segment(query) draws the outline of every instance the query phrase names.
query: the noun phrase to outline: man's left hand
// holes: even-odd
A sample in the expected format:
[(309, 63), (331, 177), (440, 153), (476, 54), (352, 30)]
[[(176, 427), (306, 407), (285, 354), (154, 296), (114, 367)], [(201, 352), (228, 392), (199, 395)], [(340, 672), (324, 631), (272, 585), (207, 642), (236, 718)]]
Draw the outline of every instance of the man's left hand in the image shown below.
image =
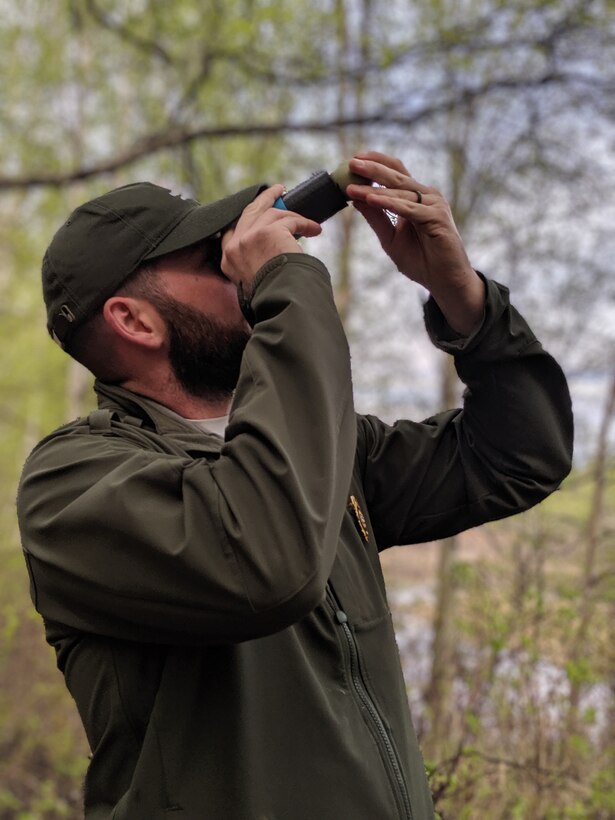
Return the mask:
[[(435, 299), (451, 327), (462, 336), (469, 336), (478, 326), (482, 318), (485, 298), (484, 284), (471, 266), (448, 203), (437, 189), (423, 184), (414, 179), (401, 161), (381, 153), (372, 151), (358, 154), (349, 162), (350, 171), (369, 178), (379, 186), (349, 185), (347, 191), (356, 208), (360, 211), (377, 235), (384, 250), (403, 274), (427, 288)], [(387, 212), (395, 214), (397, 218), (393, 223)]]

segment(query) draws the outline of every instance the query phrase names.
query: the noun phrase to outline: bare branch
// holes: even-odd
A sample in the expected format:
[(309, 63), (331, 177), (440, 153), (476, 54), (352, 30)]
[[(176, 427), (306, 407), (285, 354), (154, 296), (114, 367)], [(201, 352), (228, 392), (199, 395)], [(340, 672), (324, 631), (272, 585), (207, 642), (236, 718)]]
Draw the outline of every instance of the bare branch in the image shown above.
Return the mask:
[(114, 33), (121, 39), (145, 53), (156, 56), (164, 62), (169, 65), (173, 63), (171, 56), (159, 42), (141, 37), (127, 27), (113, 21), (99, 8), (94, 0), (86, 0), (86, 8), (91, 16), (101, 27)]
[[(534, 79), (520, 78), (509, 78), (492, 81), (470, 88), (453, 90), (453, 95), (412, 112), (404, 114), (389, 108), (369, 114), (322, 120), (306, 120), (302, 122), (281, 121), (270, 123), (254, 123), (214, 126), (184, 127), (175, 125), (137, 140), (133, 145), (104, 160), (70, 170), (47, 173), (35, 173), (0, 177), (0, 191), (30, 188), (39, 186), (60, 187), (108, 173), (112, 173), (129, 166), (146, 157), (164, 150), (174, 149), (199, 140), (225, 139), (239, 136), (249, 138), (297, 133), (312, 134), (331, 133), (348, 126), (386, 126), (411, 127), (423, 120), (451, 110), (460, 105), (497, 91), (510, 91), (550, 85), (569, 84), (572, 75), (552, 72)], [(581, 82), (590, 81), (581, 74), (574, 78)]]

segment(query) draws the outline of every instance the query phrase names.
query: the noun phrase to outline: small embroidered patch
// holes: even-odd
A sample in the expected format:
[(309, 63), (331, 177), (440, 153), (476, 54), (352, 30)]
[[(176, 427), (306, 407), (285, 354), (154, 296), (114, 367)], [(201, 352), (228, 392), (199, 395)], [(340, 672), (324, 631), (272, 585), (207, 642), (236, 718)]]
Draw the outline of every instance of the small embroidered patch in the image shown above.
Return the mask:
[(369, 541), (369, 533), (365, 517), (357, 499), (354, 495), (351, 495), (349, 499), (349, 506), (353, 512), (360, 532), (365, 540), (365, 541)]

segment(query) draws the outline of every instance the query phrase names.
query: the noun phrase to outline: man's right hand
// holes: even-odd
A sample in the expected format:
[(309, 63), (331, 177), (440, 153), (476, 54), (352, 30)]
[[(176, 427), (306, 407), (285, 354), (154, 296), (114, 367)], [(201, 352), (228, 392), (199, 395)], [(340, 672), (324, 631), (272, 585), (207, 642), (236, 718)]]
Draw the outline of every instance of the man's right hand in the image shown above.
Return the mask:
[(244, 210), (234, 226), (228, 229), (222, 237), (222, 258), (221, 267), (224, 274), (237, 285), (241, 284), (244, 294), (248, 295), (251, 291), (252, 280), (259, 269), (270, 259), (280, 254), (304, 252), (295, 236), (313, 237), (319, 235), (322, 229), (319, 224), (294, 212), (272, 207), (274, 202), (284, 193), (283, 185), (277, 184), (260, 193)]

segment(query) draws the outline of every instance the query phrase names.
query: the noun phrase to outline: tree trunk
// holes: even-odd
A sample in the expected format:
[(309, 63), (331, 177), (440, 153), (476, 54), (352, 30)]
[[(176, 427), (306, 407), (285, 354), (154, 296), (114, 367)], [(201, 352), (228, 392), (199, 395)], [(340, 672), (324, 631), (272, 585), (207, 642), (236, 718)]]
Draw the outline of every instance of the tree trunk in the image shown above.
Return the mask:
[(612, 374), (597, 440), (597, 447), (593, 471), (593, 493), (585, 529), (585, 543), (583, 572), (581, 584), (578, 627), (573, 639), (567, 665), (570, 681), (570, 692), (566, 728), (562, 745), (563, 759), (575, 758), (570, 741), (579, 731), (579, 711), (581, 695), (586, 682), (583, 661), (596, 605), (595, 590), (595, 577), (599, 547), (603, 536), (604, 505), (606, 489), (610, 427), (615, 417), (615, 370)]
[(86, 397), (89, 391), (91, 382), (91, 377), (88, 371), (78, 363), (71, 359), (68, 365), (66, 375), (66, 400), (67, 418), (71, 420), (83, 414)]
[[(436, 606), (434, 618), (431, 672), (425, 695), (425, 700), (429, 717), (430, 727), (426, 745), (432, 754), (441, 756), (449, 730), (451, 715), (450, 695), (454, 676), (454, 656), (456, 637), (454, 622), (455, 602), (454, 567), (459, 540), (453, 536), (441, 541), (439, 545), (439, 559), (438, 564)], [(453, 358), (448, 356), (443, 360), (441, 375), (441, 403), (444, 410), (456, 405), (457, 379)]]
[[(352, 82), (346, 79), (353, 63), (352, 56), (353, 51), (357, 51), (361, 56), (360, 64), (364, 66), (368, 62), (370, 42), (369, 33), (372, 5), (372, 0), (363, 0), (359, 10), (361, 15), (357, 34), (358, 42), (353, 42), (353, 34), (348, 25), (349, 16), (345, 0), (337, 0), (336, 7), (338, 50), (338, 115), (342, 120), (348, 115), (362, 116), (364, 112), (365, 82), (363, 73), (358, 72)], [(339, 216), (337, 223), (340, 233), (337, 257), (337, 281), (335, 291), (336, 306), (343, 324), (347, 323), (350, 310), (352, 292), (351, 269), (353, 240), (355, 224), (355, 215), (352, 208), (347, 208)], [(340, 160), (348, 160), (361, 145), (363, 138), (363, 130), (361, 126), (339, 129)]]

